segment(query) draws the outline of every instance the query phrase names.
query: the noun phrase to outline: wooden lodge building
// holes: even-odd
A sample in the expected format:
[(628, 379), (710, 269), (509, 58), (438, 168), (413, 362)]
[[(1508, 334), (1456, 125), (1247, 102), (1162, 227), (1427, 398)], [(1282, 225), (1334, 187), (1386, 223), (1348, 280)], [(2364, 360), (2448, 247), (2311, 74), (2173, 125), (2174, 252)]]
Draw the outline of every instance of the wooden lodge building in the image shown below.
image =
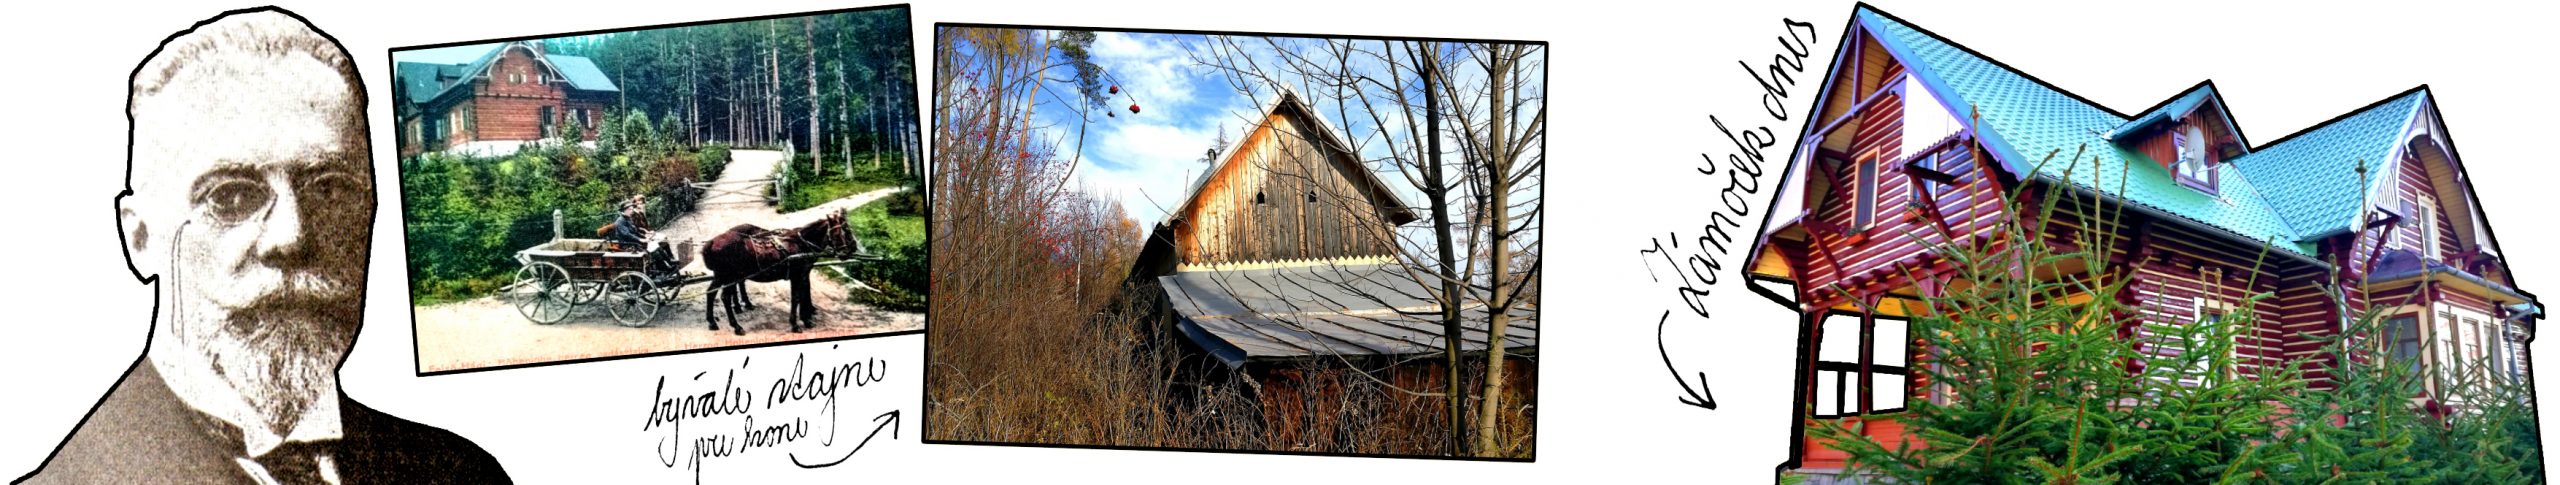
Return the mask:
[[(1256, 397), (1274, 444), (1301, 441), (1290, 433), (1304, 424), (1334, 419), (1343, 383), (1364, 380), (1347, 372), (1365, 372), (1402, 388), (1430, 392), (1445, 386), (1442, 326), (1432, 313), (1439, 308), (1422, 279), (1399, 264), (1394, 230), (1419, 218), (1300, 97), (1285, 91), (1263, 104), (1262, 117), (1242, 138), (1220, 152), (1217, 166), (1200, 176), (1181, 203), (1151, 230), (1130, 274), (1138, 292), (1162, 295), (1159, 317), (1178, 339), (1255, 381)], [(1505, 331), (1507, 403), (1527, 403), (1534, 398), (1538, 328), (1537, 311), (1533, 308), (1513, 308)], [(1481, 362), (1488, 339), (1486, 310), (1481, 304), (1462, 310), (1466, 323), (1460, 348)]]
[(541, 41), (518, 41), (484, 46), (489, 50), (472, 62), (452, 64), (395, 62), (393, 90), (400, 157), (428, 151), (456, 151), (484, 154), (508, 154), (523, 142), (560, 137), (553, 132), (562, 120), (574, 121), (585, 133), (576, 134), (579, 140), (593, 139), (597, 122), (621, 92), (595, 63), (586, 57), (545, 53)]
[[(2350, 320), (2371, 310), (2382, 320), (2385, 356), (2448, 377), (2458, 367), (2521, 379), (2531, 364), (2523, 349), (2543, 311), (2532, 295), (2517, 289), (2428, 89), (2415, 88), (2273, 142), (2250, 144), (2208, 81), (2139, 113), (2117, 113), (1862, 4), (1854, 13), (1748, 267), (1750, 285), (1802, 311), (1797, 430), (1788, 467), (1818, 474), (1843, 468), (1845, 455), (1803, 435), (1807, 420), (1865, 421), (1865, 431), (1889, 443), (1906, 435), (1893, 414), (1930, 395), (1911, 369), (1931, 364), (1911, 342), (1905, 309), (1948, 286), (1954, 267), (1929, 249), (1973, 243), (2021, 215), (2002, 204), (2003, 193), (2098, 200), (2098, 208), (2056, 209), (2041, 236), (2065, 252), (2107, 238), (2109, 269), (2132, 281), (2117, 299), (2139, 310), (2127, 334), (2254, 311), (2254, 326), (2233, 338), (2236, 373), (2247, 374), (2299, 362), (2318, 387), (2332, 363), (2318, 361), (2319, 337), (2337, 335)], [(2459, 403), (2430, 384), (2429, 395)], [(2075, 167), (2071, 154), (2087, 150)]]

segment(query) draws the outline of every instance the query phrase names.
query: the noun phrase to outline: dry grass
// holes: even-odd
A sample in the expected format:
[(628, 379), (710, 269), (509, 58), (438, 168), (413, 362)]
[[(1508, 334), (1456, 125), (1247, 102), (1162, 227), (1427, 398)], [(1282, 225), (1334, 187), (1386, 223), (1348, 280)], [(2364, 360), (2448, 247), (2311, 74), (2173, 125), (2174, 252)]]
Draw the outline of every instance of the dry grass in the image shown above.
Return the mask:
[[(1227, 369), (1154, 328), (1145, 304), (1123, 302), (1101, 304), (1097, 311), (1075, 312), (1067, 299), (1035, 303), (1040, 298), (1019, 298), (1014, 305), (986, 305), (981, 318), (955, 318), (938, 307), (928, 337), (927, 437), (934, 440), (1130, 447), (1430, 456), (1447, 455), (1442, 397), (1403, 391), (1433, 389), (1435, 362), (1365, 365), (1318, 361), (1263, 371), (1260, 378)], [(1505, 413), (1502, 447), (1480, 456), (1526, 459), (1534, 449), (1534, 390), (1509, 400), (1532, 403)], [(1535, 367), (1514, 361), (1514, 389), (1533, 389)], [(1468, 375), (1481, 376), (1481, 363), (1469, 365)], [(1347, 371), (1358, 366), (1376, 379)]]

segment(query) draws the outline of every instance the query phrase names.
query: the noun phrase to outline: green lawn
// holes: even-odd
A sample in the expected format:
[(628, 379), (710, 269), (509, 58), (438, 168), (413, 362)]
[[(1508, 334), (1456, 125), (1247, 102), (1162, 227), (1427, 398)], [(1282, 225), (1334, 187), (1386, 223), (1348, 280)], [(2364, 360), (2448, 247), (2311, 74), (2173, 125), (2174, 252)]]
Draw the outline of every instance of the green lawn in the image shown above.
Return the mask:
[(796, 211), (823, 204), (830, 201), (878, 189), (913, 184), (909, 176), (899, 173), (905, 162), (896, 154), (880, 154), (878, 168), (873, 168), (870, 154), (856, 155), (851, 162), (852, 174), (846, 174), (847, 165), (844, 160), (827, 160), (822, 170), (813, 174), (807, 154), (796, 155), (793, 161), (780, 169), (790, 171), (791, 184), (781, 203), (781, 210), (785, 212)]
[(912, 189), (857, 207), (849, 217), (849, 221), (869, 251), (887, 259), (851, 265), (845, 270), (881, 292), (856, 291), (848, 297), (854, 301), (896, 311), (923, 311), (927, 302), (926, 255), (926, 222), (921, 212), (921, 195)]

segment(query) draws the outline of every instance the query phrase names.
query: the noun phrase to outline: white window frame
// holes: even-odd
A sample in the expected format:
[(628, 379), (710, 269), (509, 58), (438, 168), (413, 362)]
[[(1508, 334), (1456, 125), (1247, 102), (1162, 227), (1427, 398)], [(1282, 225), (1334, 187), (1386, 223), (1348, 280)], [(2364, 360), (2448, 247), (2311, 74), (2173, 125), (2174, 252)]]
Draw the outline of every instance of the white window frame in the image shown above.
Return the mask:
[[(2223, 373), (2204, 375), (2205, 382), (2212, 383), (2216, 379), (2234, 379), (2241, 373), (2238, 355), (2240, 339), (2244, 332), (2236, 330), (2230, 330), (2221, 337), (2225, 340), (2225, 348), (2222, 354), (2197, 361), (2194, 365), (2205, 366), (2189, 372), (2199, 374), (2208, 369), (2218, 360), (2226, 363)], [(2208, 293), (2194, 299), (2195, 307), (2191, 324), (2206, 324), (2219, 325), (2230, 324), (2227, 319), (2237, 311), (2235, 306)], [(2181, 342), (2186, 348), (2181, 350), (2182, 354), (2197, 347), (2193, 343)], [(2223, 329), (2216, 328), (2207, 332), (2227, 332)], [(2218, 288), (2219, 284), (2208, 284), (2206, 288)], [(2215, 315), (2208, 324), (2207, 314)]]
[(2417, 332), (2417, 350), (2414, 359), (2419, 372), (2429, 372), (2432, 368), (2428, 359), (2431, 336), (2428, 329), (2431, 312), (2415, 305), (2402, 305), (2383, 310), (2379, 322), (2383, 324), (2377, 335), (2381, 340), (2381, 360), (2387, 365), (2407, 365), (2399, 362), (2393, 352), (2396, 338), (2389, 323), (2393, 319), (2405, 317), (2412, 320), (2411, 329)]
[[(2191, 123), (2170, 130), (2173, 153), (2171, 167), (2173, 177), (2179, 184), (2205, 193), (2219, 195), (2219, 180), (2214, 165), (2210, 160), (2210, 137), (2200, 126)], [(2189, 136), (2189, 132), (2193, 132), (2195, 136)]]
[[(1815, 353), (1813, 367), (1811, 416), (1817, 420), (1896, 413), (1907, 410), (1914, 389), (1910, 345), (1910, 320), (1904, 317), (1876, 316), (1854, 312), (1832, 312), (1816, 322), (1818, 341), (1811, 347)], [(1890, 389), (1878, 384), (1887, 381), (1900, 383)], [(1885, 356), (1891, 356), (1899, 365), (1878, 359)], [(1899, 339), (1878, 338), (1898, 333)], [(1897, 328), (1898, 332), (1882, 331)]]
[[(2484, 368), (2488, 365), (2486, 352), (2488, 348), (2485, 338), (2489, 337), (2492, 318), (2488, 314), (2443, 302), (2434, 303), (2431, 313), (2440, 319), (2447, 320), (2436, 325), (2450, 331), (2453, 335), (2431, 336), (2429, 340), (2440, 345), (2442, 350), (2438, 360), (2461, 359), (2458, 368)], [(2445, 376), (2449, 378), (2458, 374)]]
[(2419, 214), (2413, 219), (2420, 224), (2420, 229), (2416, 231), (2421, 238), (2420, 247), (2425, 258), (2429, 260), (2440, 260), (2442, 256), (2437, 216), (2437, 207), (2434, 198), (2421, 196), (2417, 198), (2416, 210)]

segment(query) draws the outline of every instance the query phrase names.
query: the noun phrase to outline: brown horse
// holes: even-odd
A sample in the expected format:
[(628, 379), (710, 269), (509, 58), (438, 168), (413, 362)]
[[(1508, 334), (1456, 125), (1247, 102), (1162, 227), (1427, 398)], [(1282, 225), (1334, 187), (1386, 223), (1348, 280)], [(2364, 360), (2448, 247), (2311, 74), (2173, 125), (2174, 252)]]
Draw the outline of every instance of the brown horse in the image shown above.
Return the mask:
[(809, 276), (819, 255), (858, 250), (859, 245), (842, 213), (836, 213), (799, 228), (771, 231), (749, 224), (742, 224), (712, 238), (699, 250), (703, 264), (714, 274), (705, 296), (706, 318), (711, 331), (719, 328), (719, 311), (727, 311), (731, 328), (738, 336), (745, 333), (734, 316), (746, 304), (744, 283), (789, 280), (791, 284), (791, 331), (798, 332), (813, 325), (816, 308), (811, 298)]

